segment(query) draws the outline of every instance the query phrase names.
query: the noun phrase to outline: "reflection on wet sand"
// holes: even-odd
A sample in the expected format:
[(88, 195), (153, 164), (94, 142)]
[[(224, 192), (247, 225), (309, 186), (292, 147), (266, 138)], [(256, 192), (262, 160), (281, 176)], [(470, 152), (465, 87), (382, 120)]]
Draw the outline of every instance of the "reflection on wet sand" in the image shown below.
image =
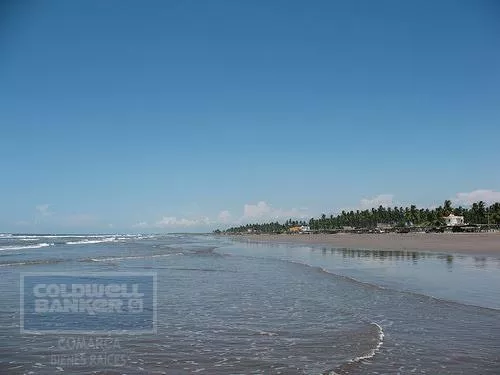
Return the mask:
[[(346, 248), (330, 248), (322, 247), (321, 250), (324, 255), (329, 254), (340, 254), (345, 258), (369, 258), (382, 261), (387, 260), (391, 260), (400, 261), (409, 260), (416, 264), (421, 259), (427, 258), (428, 259), (440, 259), (445, 260), (448, 264), (452, 264), (454, 257), (452, 254), (438, 254), (423, 252), (400, 250), (365, 250)], [(311, 251), (315, 251), (314, 247)]]
[(446, 265), (448, 271), (452, 271), (454, 262), (456, 258), (475, 267), (483, 269), (493, 265), (500, 269), (500, 258), (489, 257), (485, 256), (476, 256), (460, 254), (438, 253), (433, 252), (406, 250), (375, 250), (348, 248), (344, 248), (320, 246), (308, 246), (277, 243), (269, 242), (270, 243), (258, 242), (247, 242), (246, 247), (265, 248), (306, 248), (313, 252), (321, 251), (322, 256), (331, 255), (340, 256), (345, 259), (349, 258), (352, 259), (357, 258), (375, 260), (381, 262), (388, 261), (395, 262), (402, 261), (417, 265), (421, 261), (425, 259), (428, 260), (434, 259), (442, 262)]

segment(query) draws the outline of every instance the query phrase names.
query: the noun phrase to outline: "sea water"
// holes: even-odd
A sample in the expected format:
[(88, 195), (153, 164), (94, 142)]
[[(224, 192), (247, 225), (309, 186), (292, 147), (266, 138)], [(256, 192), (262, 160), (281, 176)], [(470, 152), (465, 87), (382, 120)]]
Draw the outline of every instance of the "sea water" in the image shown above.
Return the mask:
[[(0, 279), (2, 294), (0, 309), (0, 374), (193, 374), (498, 374), (500, 370), (500, 260), (493, 257), (476, 257), (463, 255), (398, 251), (371, 251), (314, 246), (245, 243), (208, 235), (22, 235), (2, 234), (0, 238)], [(140, 273), (156, 272), (157, 276), (157, 333), (136, 335), (20, 334), (20, 274), (27, 272), (68, 272), (73, 274)], [(95, 355), (105, 352), (113, 356), (114, 360), (80, 363), (58, 360), (58, 356), (76, 353)], [(75, 347), (77, 340), (88, 340), (82, 345)], [(109, 346), (96, 345), (108, 339)]]

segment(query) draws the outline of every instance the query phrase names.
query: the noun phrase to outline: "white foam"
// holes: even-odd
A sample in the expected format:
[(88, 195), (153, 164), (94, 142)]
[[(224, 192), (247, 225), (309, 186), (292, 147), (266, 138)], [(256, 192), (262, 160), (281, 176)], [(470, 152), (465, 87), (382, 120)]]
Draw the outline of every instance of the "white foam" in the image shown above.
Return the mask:
[(259, 335), (274, 336), (278, 336), (278, 334), (273, 332), (263, 331), (264, 330), (260, 330), (258, 331), (257, 331)]
[[(86, 239), (90, 241), (105, 239), (113, 237), (118, 240), (141, 239), (149, 238), (153, 238), (155, 236), (146, 236), (138, 234), (94, 234), (78, 235), (76, 234), (72, 235), (64, 234), (60, 235), (52, 234), (42, 234), (32, 235), (26, 234), (20, 235), (5, 233), (0, 233), (0, 240), (5, 239), (13, 239), (23, 241), (27, 241), (43, 239), (62, 239), (66, 238), (71, 239), (82, 239), (83, 242)], [(78, 241), (70, 241), (75, 243)]]
[(10, 266), (25, 265), (30, 263), (24, 262), (14, 262), (12, 263), (8, 263), (0, 264), (0, 267), (6, 267)]
[(41, 243), (39, 244), (30, 245), (20, 246), (12, 246), (0, 247), (0, 251), (18, 250), (29, 249), (36, 249), (51, 246), (55, 245), (52, 243)]
[(0, 267), (16, 266), (21, 265), (34, 265), (43, 264), (58, 263), (61, 261), (54, 260), (56, 261), (46, 260), (32, 260), (34, 261), (16, 262), (4, 263), (0, 263)]
[(86, 238), (82, 240), (76, 241), (69, 241), (65, 243), (68, 245), (72, 245), (91, 244), (104, 243), (108, 242), (112, 242), (116, 241), (116, 237), (105, 237), (107, 238), (94, 239), (90, 239)]
[(382, 327), (378, 324), (374, 322), (370, 323), (378, 328), (379, 333), (378, 338), (378, 342), (376, 346), (364, 355), (356, 357), (348, 362), (351, 362), (349, 363), (357, 362), (368, 359), (374, 357), (379, 350), (383, 343), (384, 337), (384, 333)]
[(102, 234), (104, 235), (99, 234), (73, 235), (63, 234), (65, 235), (43, 234), (39, 234), (35, 235), (12, 235), (12, 237), (16, 239), (29, 238), (101, 238), (113, 236), (116, 236), (116, 234)]
[(178, 255), (183, 253), (178, 253), (174, 254), (170, 253), (172, 254), (161, 254), (151, 255), (131, 256), (117, 257), (97, 258), (90, 258), (91, 261), (96, 262), (105, 262), (117, 260), (134, 259), (145, 259), (149, 258), (166, 257), (173, 255)]

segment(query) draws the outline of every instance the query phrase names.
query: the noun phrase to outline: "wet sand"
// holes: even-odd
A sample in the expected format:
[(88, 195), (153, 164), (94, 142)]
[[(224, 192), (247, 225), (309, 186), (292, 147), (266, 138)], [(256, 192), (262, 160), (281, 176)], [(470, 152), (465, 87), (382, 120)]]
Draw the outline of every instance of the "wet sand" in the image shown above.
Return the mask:
[(334, 247), (379, 250), (402, 250), (423, 251), (442, 252), (465, 253), (473, 255), (500, 255), (500, 232), (493, 232), (489, 233), (417, 233), (399, 234), (393, 233), (371, 234), (286, 234), (279, 235), (254, 234), (231, 236), (234, 240), (256, 242), (267, 242), (326, 245)]

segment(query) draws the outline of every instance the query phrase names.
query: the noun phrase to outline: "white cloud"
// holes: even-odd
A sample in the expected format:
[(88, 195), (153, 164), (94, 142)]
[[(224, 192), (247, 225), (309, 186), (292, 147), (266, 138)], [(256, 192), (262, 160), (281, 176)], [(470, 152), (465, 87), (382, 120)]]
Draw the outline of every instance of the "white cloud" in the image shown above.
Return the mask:
[(153, 228), (166, 229), (184, 228), (201, 229), (207, 229), (211, 226), (217, 226), (222, 224), (231, 225), (238, 225), (251, 222), (260, 221), (271, 221), (287, 219), (291, 218), (296, 219), (306, 219), (310, 217), (307, 211), (309, 209), (303, 207), (299, 209), (296, 208), (288, 209), (275, 208), (264, 201), (260, 201), (256, 204), (245, 204), (243, 207), (243, 215), (238, 217), (233, 216), (229, 210), (221, 210), (218, 215), (210, 218), (205, 216), (190, 217), (164, 216), (159, 220), (152, 222), (142, 221), (132, 225), (132, 228), (153, 229)]
[(269, 215), (270, 212), (271, 214), (271, 208), (266, 202), (262, 201), (261, 201), (256, 204), (257, 205), (249, 204), (245, 204), (244, 206), (244, 210), (243, 217), (248, 218), (258, 218), (260, 217)]
[(393, 206), (394, 204), (393, 200), (394, 196), (391, 194), (381, 194), (369, 199), (364, 198), (360, 202), (360, 208), (364, 210), (373, 208), (377, 208), (380, 206), (386, 207)]
[(458, 204), (466, 205), (470, 205), (474, 203), (479, 201), (483, 201), (489, 205), (493, 203), (500, 202), (500, 192), (495, 191), (491, 190), (482, 189), (478, 189), (467, 193), (457, 193), (455, 198), (452, 200), (455, 205), (460, 205)]
[(224, 210), (219, 213), (218, 218), (219, 222), (223, 223), (227, 223), (231, 221), (230, 220), (232, 216), (228, 210)]
[(152, 228), (160, 229), (187, 228), (200, 227), (207, 226), (213, 222), (207, 217), (187, 218), (183, 217), (169, 216), (164, 216), (159, 220), (150, 224), (146, 221), (141, 221), (136, 223), (131, 226), (132, 228), (147, 229), (154, 229)]
[(38, 213), (43, 216), (49, 216), (52, 214), (49, 210), (50, 205), (48, 204), (39, 204), (41, 205), (37, 205), (35, 208)]
[(211, 222), (207, 217), (203, 217), (195, 219), (179, 218), (172, 216), (169, 217), (165, 216), (160, 220), (156, 222), (154, 226), (158, 228), (181, 227), (189, 227), (207, 225)]

